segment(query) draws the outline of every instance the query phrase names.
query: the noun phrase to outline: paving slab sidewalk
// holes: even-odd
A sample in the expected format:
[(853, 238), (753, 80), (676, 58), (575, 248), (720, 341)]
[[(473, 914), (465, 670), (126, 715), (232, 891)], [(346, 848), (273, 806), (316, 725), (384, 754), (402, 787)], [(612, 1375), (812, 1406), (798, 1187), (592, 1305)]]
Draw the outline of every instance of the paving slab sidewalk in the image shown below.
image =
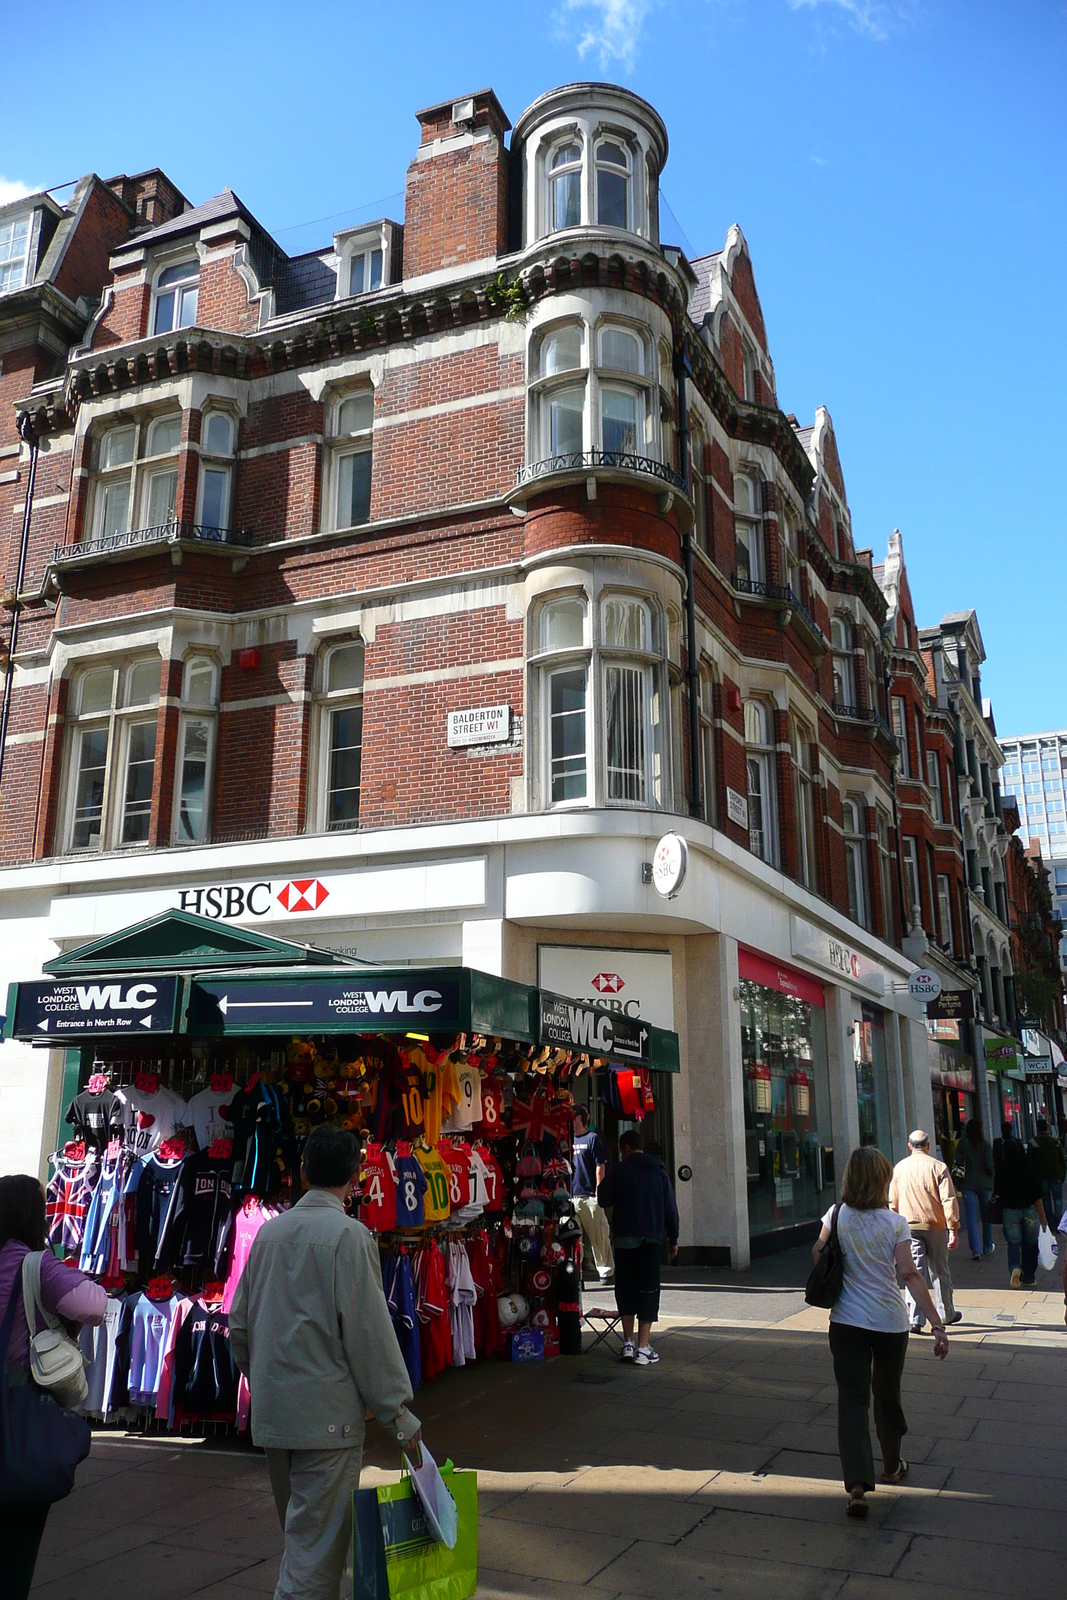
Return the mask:
[[(850, 1600), (970, 1600), (1062, 1592), (1067, 1546), (1063, 1485), (1067, 1472), (1067, 1342), (1061, 1289), (1050, 1275), (1025, 1295), (1008, 1289), (990, 1263), (954, 1263), (963, 1322), (954, 1329), (948, 1362), (935, 1363), (929, 1338), (912, 1339), (903, 1385), (913, 1471), (904, 1486), (878, 1489), (866, 1524), (847, 1521), (835, 1445), (836, 1403), (822, 1314), (803, 1307), (800, 1253), (742, 1275), (675, 1273), (665, 1294), (659, 1367), (640, 1371), (618, 1366), (603, 1347), (587, 1357), (538, 1365), (489, 1364), (446, 1374), (420, 1394), (417, 1406), (432, 1449), (480, 1472), (480, 1584), (481, 1600), (619, 1600), (629, 1597)], [(98, 1436), (72, 1496), (52, 1510), (39, 1563), (33, 1600), (114, 1600), (116, 1585), (143, 1587), (156, 1600), (246, 1600), (273, 1594), (281, 1541), (262, 1457), (231, 1443), (137, 1439), (109, 1433)], [(396, 1477), (396, 1459), (373, 1427), (368, 1437), (366, 1484)]]

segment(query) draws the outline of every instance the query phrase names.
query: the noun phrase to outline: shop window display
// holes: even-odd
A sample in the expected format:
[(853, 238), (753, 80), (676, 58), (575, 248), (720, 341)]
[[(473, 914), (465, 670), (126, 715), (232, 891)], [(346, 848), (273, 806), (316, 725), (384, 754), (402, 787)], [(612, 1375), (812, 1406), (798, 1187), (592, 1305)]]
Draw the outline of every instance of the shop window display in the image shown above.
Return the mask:
[(750, 1233), (756, 1235), (816, 1220), (834, 1199), (834, 1177), (824, 1025), (821, 1008), (793, 994), (781, 992), (742, 976), (740, 990), (743, 1068), (745, 1077), (745, 1121)]

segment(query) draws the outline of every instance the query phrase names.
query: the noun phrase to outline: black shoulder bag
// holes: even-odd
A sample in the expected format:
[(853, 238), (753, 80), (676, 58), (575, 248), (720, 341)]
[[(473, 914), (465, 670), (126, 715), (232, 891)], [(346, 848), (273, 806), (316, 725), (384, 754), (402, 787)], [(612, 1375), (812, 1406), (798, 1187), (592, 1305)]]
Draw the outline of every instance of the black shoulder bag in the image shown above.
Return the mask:
[(810, 1273), (805, 1286), (805, 1300), (810, 1305), (823, 1308), (831, 1308), (839, 1297), (843, 1282), (843, 1256), (838, 1235), (838, 1216), (841, 1205), (835, 1205), (832, 1218), (829, 1237)]
[(88, 1455), (91, 1447), (91, 1428), (84, 1418), (61, 1408), (54, 1399), (29, 1381), (24, 1385), (9, 1385), (7, 1363), (9, 1343), (21, 1294), (21, 1273), (17, 1273), (0, 1334), (0, 1472), (0, 1506), (6, 1510), (20, 1506), (46, 1506), (69, 1495), (73, 1487), (76, 1468)]

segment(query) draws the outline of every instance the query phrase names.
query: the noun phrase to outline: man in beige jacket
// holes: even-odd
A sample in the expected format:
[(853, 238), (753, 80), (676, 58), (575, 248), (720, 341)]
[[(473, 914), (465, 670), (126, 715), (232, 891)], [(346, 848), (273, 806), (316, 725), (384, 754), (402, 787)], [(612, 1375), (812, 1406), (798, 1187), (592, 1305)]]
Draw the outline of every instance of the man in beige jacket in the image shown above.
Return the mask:
[[(936, 1284), (939, 1291), (946, 1325), (961, 1321), (963, 1315), (954, 1309), (948, 1252), (956, 1248), (959, 1234), (959, 1205), (948, 1166), (930, 1155), (929, 1138), (923, 1130), (915, 1130), (909, 1136), (909, 1155), (895, 1166), (889, 1192), (889, 1206), (909, 1221), (911, 1232), (911, 1252), (916, 1265), (934, 1296)], [(921, 1331), (925, 1321), (912, 1296), (904, 1290), (913, 1333)]]
[(406, 1409), (413, 1392), (384, 1296), (378, 1248), (370, 1232), (343, 1208), (358, 1171), (360, 1145), (350, 1132), (326, 1125), (315, 1128), (305, 1144), (302, 1172), (309, 1190), (293, 1208), (265, 1224), (256, 1237), (236, 1291), (228, 1323), (235, 1364), (250, 1378), (253, 1442), (264, 1448), (285, 1544), (274, 1600), (338, 1600), (351, 1538), (353, 1492), (359, 1485), (366, 1414), (369, 1410), (416, 1462), (421, 1435), (419, 1421)]

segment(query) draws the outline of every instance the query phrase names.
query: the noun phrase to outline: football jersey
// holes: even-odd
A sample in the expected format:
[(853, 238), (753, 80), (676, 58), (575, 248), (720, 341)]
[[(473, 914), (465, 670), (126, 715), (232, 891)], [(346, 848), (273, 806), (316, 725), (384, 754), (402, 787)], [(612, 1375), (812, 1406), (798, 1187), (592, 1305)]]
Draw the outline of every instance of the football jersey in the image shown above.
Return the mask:
[(402, 1061), (401, 1070), (399, 1138), (413, 1142), (424, 1134), (425, 1123), (424, 1093), (425, 1089), (422, 1073), (414, 1063)]
[(487, 1147), (479, 1146), (476, 1153), (481, 1162), (485, 1172), (484, 1179), (487, 1197), (484, 1203), (484, 1210), (489, 1211), (503, 1210), (504, 1201), (504, 1178), (497, 1159)]
[(459, 1210), (469, 1205), (471, 1200), (469, 1172), (469, 1152), (452, 1145), (443, 1144), (439, 1148), (439, 1153), (448, 1170), (448, 1191), (451, 1210)]
[(481, 1118), (477, 1131), (482, 1138), (489, 1139), (505, 1136), (509, 1131), (504, 1122), (503, 1088), (498, 1081), (486, 1080), (480, 1084), (481, 1100)]
[(397, 1183), (387, 1154), (376, 1145), (369, 1144), (359, 1176), (361, 1193), (360, 1220), (373, 1231), (388, 1232), (397, 1226)]
[(471, 1150), (469, 1172), (470, 1180), (470, 1205), (479, 1207), (483, 1210), (488, 1206), (490, 1177), (486, 1162), (477, 1150)]
[(481, 1083), (483, 1075), (480, 1067), (464, 1062), (456, 1070), (458, 1085), (458, 1098), (445, 1126), (447, 1131), (467, 1131), (482, 1119)]
[(435, 1063), (421, 1050), (411, 1052), (410, 1063), (422, 1071), (423, 1090), (424, 1131), (428, 1144), (437, 1145), (443, 1122), (455, 1108), (459, 1094), (455, 1065), (450, 1056), (443, 1053)]
[(421, 1227), (424, 1223), (424, 1198), (427, 1188), (427, 1180), (422, 1167), (413, 1154), (396, 1157), (397, 1197), (397, 1225), (402, 1228)]
[(451, 1209), (449, 1192), (450, 1184), (449, 1170), (442, 1158), (443, 1151), (419, 1148), (414, 1154), (425, 1176), (426, 1192), (424, 1199), (424, 1215), (426, 1223), (448, 1220)]

